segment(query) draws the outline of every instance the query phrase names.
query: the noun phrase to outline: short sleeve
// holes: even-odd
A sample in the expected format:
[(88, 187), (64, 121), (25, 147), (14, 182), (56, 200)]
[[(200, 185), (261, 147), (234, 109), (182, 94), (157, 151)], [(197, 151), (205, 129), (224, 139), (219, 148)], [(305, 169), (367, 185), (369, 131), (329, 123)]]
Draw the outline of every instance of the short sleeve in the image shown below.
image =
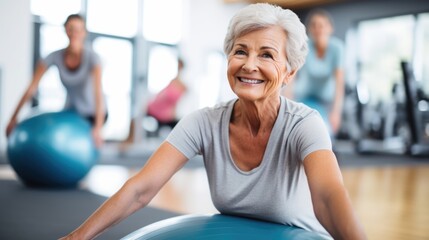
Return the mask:
[(45, 58), (41, 59), (41, 62), (45, 64), (47, 68), (51, 66), (55, 63), (55, 60), (58, 56), (58, 52), (56, 51), (54, 52), (53, 52), (47, 55)]
[(203, 125), (203, 115), (201, 109), (181, 119), (171, 132), (167, 138), (166, 141), (170, 143), (189, 159), (194, 157), (202, 152), (202, 142), (203, 138), (202, 135), (204, 131), (202, 131)]
[(319, 113), (315, 112), (304, 119), (297, 125), (296, 129), (296, 140), (298, 155), (302, 161), (307, 155), (315, 151), (320, 150), (332, 150), (332, 145), (329, 133), (327, 127)]

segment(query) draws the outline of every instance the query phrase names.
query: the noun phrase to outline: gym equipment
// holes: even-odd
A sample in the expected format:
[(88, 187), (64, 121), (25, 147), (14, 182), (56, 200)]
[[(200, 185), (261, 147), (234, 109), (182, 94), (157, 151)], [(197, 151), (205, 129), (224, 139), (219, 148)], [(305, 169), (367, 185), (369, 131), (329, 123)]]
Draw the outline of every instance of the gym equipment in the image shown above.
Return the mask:
[(163, 220), (152, 224), (137, 230), (125, 236), (122, 240), (185, 240), (194, 239), (217, 240), (234, 240), (238, 239), (255, 240), (265, 239), (276, 240), (289, 239), (287, 240), (302, 239), (312, 240), (317, 239), (323, 239), (320, 235), (295, 227), (245, 218), (219, 214), (213, 215), (186, 215)]
[(400, 85), (395, 85), (392, 89), (392, 94), (393, 98), (389, 101), (384, 102), (380, 102), (375, 106), (360, 104), (358, 111), (359, 114), (360, 130), (359, 134), (355, 136), (356, 142), (356, 151), (361, 154), (381, 153), (402, 154), (406, 153), (409, 132), (408, 127), (409, 124), (406, 120), (405, 101), (403, 91)]
[(410, 124), (411, 142), (410, 140), (408, 152), (413, 156), (429, 156), (429, 98), (424, 95), (423, 91), (417, 86), (417, 82), (415, 81), (413, 71), (411, 65), (407, 62), (401, 62), (401, 66), (403, 74), (404, 86), (406, 94), (407, 112), (407, 117)]
[[(418, 86), (418, 84), (414, 78), (413, 70), (408, 62), (401, 62), (401, 67), (403, 75), (403, 85), (398, 84), (393, 87), (393, 94), (396, 98), (389, 104), (380, 105), (377, 109), (373, 109), (371, 113), (371, 123), (369, 127), (361, 125), (361, 131), (364, 135), (356, 142), (356, 151), (361, 154), (376, 153), (384, 153), (407, 154), (414, 156), (429, 156), (429, 99)], [(362, 116), (363, 108), (361, 103), (361, 122), (365, 122)]]
[(98, 158), (98, 151), (94, 144), (91, 133), (91, 127), (88, 121), (83, 118), (73, 111), (62, 111), (64, 112), (45, 113), (29, 118), (19, 123), (9, 137), (8, 140), (7, 152), (8, 160), (20, 179), (28, 186), (43, 187), (74, 187), (89, 171), (96, 162)]

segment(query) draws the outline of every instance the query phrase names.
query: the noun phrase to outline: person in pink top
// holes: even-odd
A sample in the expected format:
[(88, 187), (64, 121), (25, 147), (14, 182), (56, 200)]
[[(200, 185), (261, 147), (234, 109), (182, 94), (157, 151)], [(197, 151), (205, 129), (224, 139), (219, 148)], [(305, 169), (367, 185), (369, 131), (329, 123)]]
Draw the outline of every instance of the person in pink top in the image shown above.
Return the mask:
[(181, 80), (181, 73), (183, 69), (183, 61), (179, 58), (178, 65), (178, 75), (161, 91), (149, 102), (147, 109), (147, 115), (154, 117), (158, 122), (160, 126), (168, 126), (173, 127), (177, 124), (178, 120), (176, 117), (176, 106), (178, 102), (183, 95), (186, 91), (186, 87)]
[[(178, 102), (187, 90), (186, 85), (182, 81), (182, 72), (184, 68), (184, 64), (183, 60), (179, 58), (178, 61), (178, 72), (175, 78), (171, 80), (169, 84), (162, 90), (150, 100), (147, 106), (147, 110), (146, 115), (154, 118), (158, 123), (158, 129), (152, 134), (157, 135), (158, 131), (161, 127), (166, 126), (173, 128), (177, 124), (179, 120), (176, 115), (176, 107)], [(121, 143), (120, 147), (120, 151), (124, 151), (134, 142), (135, 124), (135, 120), (132, 120), (130, 124), (129, 134), (127, 138)]]

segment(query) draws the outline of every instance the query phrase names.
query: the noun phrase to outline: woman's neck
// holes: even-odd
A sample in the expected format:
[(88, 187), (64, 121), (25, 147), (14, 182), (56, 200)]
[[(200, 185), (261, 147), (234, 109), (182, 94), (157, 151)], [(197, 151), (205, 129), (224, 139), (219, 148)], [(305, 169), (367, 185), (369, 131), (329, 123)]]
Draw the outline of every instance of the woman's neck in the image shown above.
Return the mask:
[(265, 130), (271, 130), (277, 118), (278, 113), (280, 106), (280, 98), (278, 97), (275, 99), (266, 99), (262, 101), (252, 102), (250, 101), (238, 100), (234, 108), (234, 113), (232, 121), (243, 126), (244, 127), (249, 129), (253, 136), (257, 136), (257, 135), (265, 132)]
[(80, 55), (82, 53), (83, 49), (83, 44), (70, 44), (66, 49), (67, 54), (73, 55), (77, 56), (75, 55)]
[(64, 59), (64, 63), (67, 68), (68, 69), (72, 71), (76, 70), (80, 67), (81, 63), (81, 58), (83, 50), (83, 45), (78, 46), (74, 45), (69, 45), (66, 49)]

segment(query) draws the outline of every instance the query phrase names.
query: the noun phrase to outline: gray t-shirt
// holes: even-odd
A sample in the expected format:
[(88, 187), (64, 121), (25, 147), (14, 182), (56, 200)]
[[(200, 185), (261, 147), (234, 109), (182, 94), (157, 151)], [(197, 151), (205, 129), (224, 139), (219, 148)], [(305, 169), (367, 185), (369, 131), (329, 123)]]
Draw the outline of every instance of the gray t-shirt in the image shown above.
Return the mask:
[(65, 65), (64, 60), (65, 49), (61, 49), (53, 52), (41, 61), (48, 67), (55, 65), (58, 69), (61, 81), (66, 89), (67, 95), (65, 106), (64, 109), (73, 109), (84, 116), (95, 116), (95, 104), (94, 81), (92, 74), (92, 72), (95, 66), (100, 64), (100, 58), (94, 51), (86, 47), (83, 52), (80, 66), (77, 69), (73, 70), (68, 69)]
[(213, 203), (220, 213), (242, 216), (270, 221), (282, 224), (295, 226), (318, 233), (327, 238), (331, 237), (318, 221), (314, 213), (309, 187), (303, 165), (303, 160), (308, 154), (321, 149), (332, 149), (329, 133), (319, 113), (302, 104), (281, 97), (281, 103), (277, 119), (272, 130), (261, 164), (257, 167), (248, 172), (240, 170), (235, 164), (231, 156), (229, 141), (229, 125), (234, 104), (237, 100), (232, 100), (214, 107), (201, 109), (183, 118), (168, 136), (167, 141), (175, 147), (189, 159), (199, 154), (203, 156)]

